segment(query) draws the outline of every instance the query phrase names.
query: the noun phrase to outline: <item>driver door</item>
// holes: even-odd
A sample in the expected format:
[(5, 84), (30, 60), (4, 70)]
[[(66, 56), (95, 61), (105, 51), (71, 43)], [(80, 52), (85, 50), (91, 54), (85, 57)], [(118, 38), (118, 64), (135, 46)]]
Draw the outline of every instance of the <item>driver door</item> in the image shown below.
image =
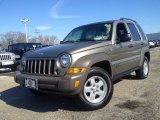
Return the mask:
[(117, 36), (117, 42), (114, 46), (113, 44), (113, 49), (111, 57), (112, 61), (113, 70), (115, 74), (115, 75), (119, 75), (118, 74), (126, 72), (133, 68), (133, 64), (131, 63), (133, 63), (132, 59), (133, 61), (134, 51), (134, 43), (130, 40), (125, 40), (123, 36), (128, 34), (129, 33), (127, 28), (125, 24), (123, 23), (118, 23), (117, 26), (116, 34)]

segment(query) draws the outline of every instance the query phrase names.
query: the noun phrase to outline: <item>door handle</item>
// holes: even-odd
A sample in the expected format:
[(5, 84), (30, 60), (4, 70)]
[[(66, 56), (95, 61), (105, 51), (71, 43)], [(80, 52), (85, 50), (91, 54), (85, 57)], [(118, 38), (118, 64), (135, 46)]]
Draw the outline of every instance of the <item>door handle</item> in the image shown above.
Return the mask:
[(128, 45), (129, 48), (132, 48), (133, 46), (133, 44)]
[(143, 41), (142, 43), (141, 41), (141, 45), (144, 45)]

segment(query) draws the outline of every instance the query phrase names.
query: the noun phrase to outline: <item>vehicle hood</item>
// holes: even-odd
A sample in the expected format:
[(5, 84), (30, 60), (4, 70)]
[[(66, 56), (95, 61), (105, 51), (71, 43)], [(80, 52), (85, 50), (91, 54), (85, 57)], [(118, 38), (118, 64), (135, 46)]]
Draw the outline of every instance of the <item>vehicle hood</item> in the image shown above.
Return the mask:
[(66, 53), (73, 54), (84, 51), (91, 49), (96, 49), (94, 48), (105, 46), (110, 44), (112, 43), (108, 41), (102, 42), (95, 42), (91, 41), (93, 42), (85, 42), (69, 43), (65, 43), (58, 45), (46, 47), (34, 50), (33, 52), (33, 50), (26, 53), (25, 52), (25, 57), (30, 58), (50, 58), (50, 57), (54, 58), (59, 57), (57, 56), (63, 53)]
[(14, 53), (2, 51), (0, 51), (0, 54), (3, 55), (13, 55)]

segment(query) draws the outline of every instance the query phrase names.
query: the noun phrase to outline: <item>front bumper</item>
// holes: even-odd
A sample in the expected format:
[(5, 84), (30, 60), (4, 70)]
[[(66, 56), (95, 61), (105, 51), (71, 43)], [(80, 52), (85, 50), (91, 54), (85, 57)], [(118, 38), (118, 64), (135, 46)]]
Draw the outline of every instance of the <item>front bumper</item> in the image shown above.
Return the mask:
[[(49, 93), (61, 94), (66, 95), (72, 95), (80, 93), (83, 87), (83, 84), (85, 79), (85, 75), (83, 74), (67, 75), (66, 75), (63, 77), (46, 76), (36, 75), (32, 75), (24, 74), (18, 71), (14, 73), (16, 74), (15, 75), (14, 78), (15, 82), (21, 85), (21, 86), (25, 86), (25, 80), (26, 78), (35, 79), (38, 81), (38, 91)], [(76, 80), (79, 80), (80, 81), (80, 85), (77, 87), (74, 86)]]
[[(10, 68), (16, 66), (20, 64), (20, 60), (14, 60), (12, 61), (0, 61), (0, 68)], [(11, 64), (1, 64), (4, 62), (11, 62)]]

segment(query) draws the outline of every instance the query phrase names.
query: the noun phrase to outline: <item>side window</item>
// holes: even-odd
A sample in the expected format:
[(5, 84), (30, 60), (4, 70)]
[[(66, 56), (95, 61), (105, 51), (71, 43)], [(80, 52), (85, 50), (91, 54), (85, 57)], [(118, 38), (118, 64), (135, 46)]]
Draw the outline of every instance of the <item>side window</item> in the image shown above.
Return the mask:
[(135, 25), (131, 23), (127, 23), (128, 26), (130, 30), (133, 40), (136, 41), (141, 40), (140, 36), (137, 29), (136, 29)]
[(18, 50), (21, 50), (19, 51), (24, 50), (24, 45), (23, 44), (19, 44), (18, 46)]
[(124, 23), (119, 23), (117, 26), (116, 35), (117, 33), (117, 39), (122, 42), (126, 42), (124, 38), (125, 38), (125, 36), (127, 33), (126, 27), (125, 27)]
[(8, 51), (11, 52), (12, 52), (12, 46), (8, 46)]
[(141, 34), (143, 40), (147, 40), (146, 36), (142, 29), (138, 24), (137, 26)]
[(32, 50), (33, 48), (33, 44), (25, 44), (26, 51)]

